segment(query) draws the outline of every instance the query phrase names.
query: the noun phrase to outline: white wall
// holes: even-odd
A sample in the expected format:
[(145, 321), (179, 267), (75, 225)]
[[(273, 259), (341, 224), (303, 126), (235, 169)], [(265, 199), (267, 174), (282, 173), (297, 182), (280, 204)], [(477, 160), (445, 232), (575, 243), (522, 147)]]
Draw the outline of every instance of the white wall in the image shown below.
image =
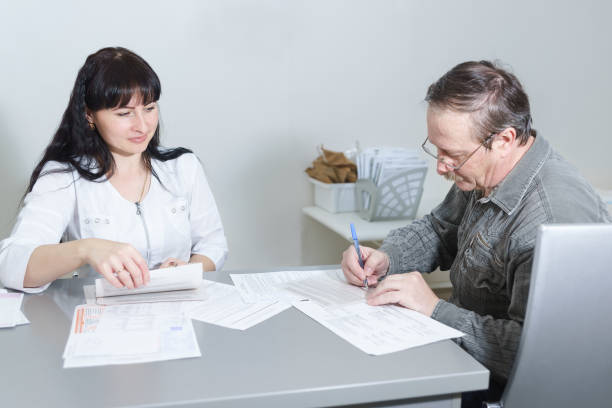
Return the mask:
[[(612, 82), (610, 78), (612, 29), (609, 20), (612, 10), (608, 2), (515, 1), (511, 2), (475, 1), (296, 0), (134, 1), (74, 2), (57, 0), (52, 2), (4, 1), (0, 4), (0, 163), (2, 193), (0, 197), (0, 231), (4, 237), (10, 231), (18, 202), (30, 173), (59, 123), (77, 72), (88, 54), (104, 46), (119, 45), (132, 49), (149, 61), (162, 80), (161, 104), (165, 145), (191, 147), (203, 160), (226, 227), (231, 253), (225, 269), (339, 262), (339, 252), (349, 244), (301, 214), (301, 207), (312, 204), (312, 192), (303, 172), (315, 155), (315, 144), (343, 151), (359, 139), (362, 145), (394, 145), (418, 147), (425, 137), (424, 96), (427, 86), (455, 64), (470, 59), (501, 59), (519, 76), (531, 98), (535, 127), (594, 184), (612, 189), (610, 155), (612, 144), (609, 123)], [(449, 185), (436, 176), (432, 162), (420, 211), (425, 212), (441, 199)]]

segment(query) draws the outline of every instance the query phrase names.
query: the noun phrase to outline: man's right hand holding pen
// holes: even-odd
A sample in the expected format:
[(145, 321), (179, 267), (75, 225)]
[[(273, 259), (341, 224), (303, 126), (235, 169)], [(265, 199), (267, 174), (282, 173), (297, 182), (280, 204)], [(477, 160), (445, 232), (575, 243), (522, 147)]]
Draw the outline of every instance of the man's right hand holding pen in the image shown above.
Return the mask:
[(363, 270), (359, 264), (359, 260), (354, 246), (350, 246), (343, 253), (341, 265), (344, 274), (348, 282), (357, 286), (363, 286), (364, 280), (367, 279), (368, 286), (376, 286), (380, 278), (384, 276), (387, 272), (389, 267), (389, 259), (386, 253), (368, 247), (360, 246), (360, 250), (364, 265)]
[(341, 267), (348, 282), (354, 285), (364, 287), (364, 279), (367, 279), (368, 286), (377, 288), (368, 291), (367, 298), (367, 303), (373, 306), (387, 304), (396, 304), (419, 312), (427, 316), (431, 316), (439, 300), (440, 300), (430, 288), (419, 271), (392, 275), (388, 277), (378, 286), (380, 278), (386, 275), (389, 268), (389, 258), (386, 253), (368, 247), (360, 246), (360, 250), (364, 264), (364, 269), (360, 267), (358, 257), (354, 246), (351, 246), (343, 252)]

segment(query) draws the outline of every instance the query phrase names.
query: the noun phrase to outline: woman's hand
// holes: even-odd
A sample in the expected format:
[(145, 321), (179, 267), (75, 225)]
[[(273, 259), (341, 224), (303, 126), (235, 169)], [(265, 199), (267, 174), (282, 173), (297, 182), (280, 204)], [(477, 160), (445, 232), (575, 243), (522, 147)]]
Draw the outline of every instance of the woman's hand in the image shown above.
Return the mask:
[(170, 257), (160, 265), (159, 269), (163, 268), (174, 267), (184, 265), (188, 263), (176, 258)]
[(118, 288), (122, 287), (133, 288), (147, 284), (150, 280), (149, 270), (146, 262), (140, 253), (131, 245), (124, 243), (94, 238), (81, 240), (82, 257), (94, 270), (100, 274), (114, 286)]

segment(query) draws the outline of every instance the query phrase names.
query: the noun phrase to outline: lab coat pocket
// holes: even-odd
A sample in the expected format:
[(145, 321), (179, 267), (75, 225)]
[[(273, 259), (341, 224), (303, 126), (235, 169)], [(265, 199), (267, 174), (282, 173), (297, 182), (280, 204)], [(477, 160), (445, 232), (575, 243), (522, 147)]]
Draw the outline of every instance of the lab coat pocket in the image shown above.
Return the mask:
[(171, 201), (166, 207), (166, 214), (169, 219), (169, 223), (173, 230), (173, 232), (180, 234), (180, 235), (190, 237), (191, 235), (190, 225), (189, 218), (188, 203), (186, 199), (181, 198)]
[(81, 226), (82, 238), (96, 238), (116, 241), (116, 226), (112, 216), (96, 213), (98, 214), (86, 214), (81, 220)]
[(503, 272), (503, 265), (496, 253), (492, 243), (482, 234), (479, 231), (474, 237), (470, 245), (467, 249), (465, 253), (462, 271), (475, 287), (482, 288), (488, 288), (491, 292), (496, 293), (500, 291), (505, 285), (505, 280)]

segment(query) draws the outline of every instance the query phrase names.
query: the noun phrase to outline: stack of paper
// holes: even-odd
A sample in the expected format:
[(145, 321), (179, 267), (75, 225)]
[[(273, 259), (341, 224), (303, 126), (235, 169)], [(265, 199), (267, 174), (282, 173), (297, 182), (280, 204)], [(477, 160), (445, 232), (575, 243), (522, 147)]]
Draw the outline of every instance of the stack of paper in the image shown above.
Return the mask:
[(358, 179), (371, 179), (375, 185), (379, 185), (391, 178), (406, 171), (411, 169), (427, 167), (427, 163), (418, 156), (416, 150), (394, 147), (374, 147), (363, 150), (357, 157)]
[(178, 267), (150, 270), (150, 282), (143, 286), (134, 289), (122, 288), (115, 288), (106, 279), (100, 278), (95, 280), (95, 290), (93, 285), (84, 286), (85, 295), (88, 300), (92, 299), (95, 291), (95, 303), (103, 305), (112, 305), (132, 303), (139, 303), (169, 301), (192, 301), (205, 299), (205, 294), (202, 288), (202, 268), (200, 264), (189, 264)]
[(21, 306), (23, 297), (23, 293), (10, 293), (5, 289), (0, 289), (0, 328), (15, 327), (13, 326), (27, 324), (30, 322), (21, 311)]
[(76, 307), (68, 340), (63, 356), (65, 368), (118, 364), (139, 363), (201, 356), (191, 321), (184, 312), (182, 303), (161, 302), (163, 303), (146, 303), (111, 306), (91, 305), (81, 305)]
[[(361, 180), (370, 179), (375, 186), (380, 186), (387, 181), (406, 173), (410, 170), (421, 169), (427, 169), (427, 163), (418, 157), (416, 151), (408, 149), (400, 148), (373, 147), (365, 149), (357, 156), (358, 178)], [(417, 199), (420, 195), (420, 190), (411, 187), (412, 182), (419, 182), (425, 175), (417, 173), (409, 175), (407, 179), (402, 179), (401, 177), (393, 182), (393, 188), (396, 194), (390, 197), (399, 196), (411, 202)], [(362, 191), (364, 208), (369, 208), (371, 195)], [(386, 214), (382, 213), (377, 215), (391, 216), (391, 210)], [(396, 207), (392, 203), (391, 207)]]

